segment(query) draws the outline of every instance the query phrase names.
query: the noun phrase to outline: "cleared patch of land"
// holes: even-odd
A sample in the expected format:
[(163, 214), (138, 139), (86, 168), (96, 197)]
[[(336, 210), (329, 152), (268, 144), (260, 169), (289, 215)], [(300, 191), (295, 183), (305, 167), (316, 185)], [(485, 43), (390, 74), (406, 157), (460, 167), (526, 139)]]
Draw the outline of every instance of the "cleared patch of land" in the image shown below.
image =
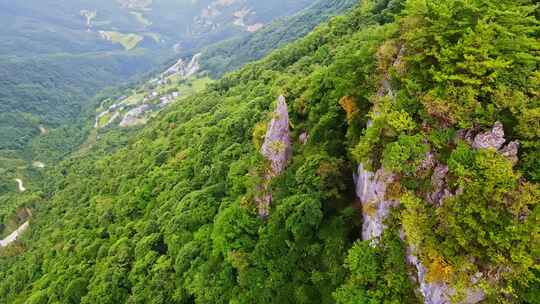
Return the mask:
[(99, 31), (102, 38), (117, 44), (121, 44), (125, 50), (131, 50), (137, 47), (137, 45), (145, 38), (141, 36), (133, 33), (123, 33), (112, 31)]

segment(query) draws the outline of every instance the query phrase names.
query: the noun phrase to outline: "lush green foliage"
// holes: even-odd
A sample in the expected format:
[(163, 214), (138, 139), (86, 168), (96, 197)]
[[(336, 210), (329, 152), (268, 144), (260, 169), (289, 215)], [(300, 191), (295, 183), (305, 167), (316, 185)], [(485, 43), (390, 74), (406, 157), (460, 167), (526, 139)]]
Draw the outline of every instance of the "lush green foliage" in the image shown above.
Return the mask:
[(316, 26), (330, 17), (338, 14), (350, 8), (358, 2), (355, 0), (318, 0), (298, 13), (292, 16), (279, 19), (250, 35), (243, 37), (237, 37), (211, 46), (204, 51), (201, 59), (202, 63), (202, 69), (208, 72), (214, 77), (218, 77), (224, 74), (240, 67), (246, 63), (260, 59), (275, 49), (299, 38), (307, 34)]
[[(336, 102), (342, 95), (358, 96), (356, 85), (366, 76), (354, 71), (361, 63), (347, 67), (345, 63), (374, 52), (391, 29), (375, 26), (360, 31), (364, 26), (362, 12), (357, 9), (347, 16), (335, 19), (300, 41), (274, 53), (264, 60), (227, 76), (204, 93), (186, 99), (148, 127), (126, 147), (109, 156), (98, 153), (67, 160), (50, 179), (51, 201), (38, 206), (24, 254), (2, 258), (0, 292), (2, 301), (16, 303), (28, 300), (37, 303), (47, 301), (94, 303), (150, 302), (155, 303), (276, 303), (334, 303), (332, 294), (345, 279), (346, 273), (342, 265), (359, 216), (348, 207), (353, 199), (350, 165), (346, 157), (345, 136), (346, 132), (345, 113)], [(272, 183), (274, 199), (271, 217), (262, 222), (256, 214), (253, 201), (259, 179), (257, 172), (266, 166), (252, 141), (253, 127), (265, 120), (276, 95), (286, 93), (290, 105), (294, 139), (305, 129), (310, 131), (311, 141), (304, 146), (295, 141), (295, 153), (287, 171)], [(357, 77), (343, 83), (344, 75)]]
[(349, 270), (350, 275), (346, 283), (336, 291), (334, 295), (337, 303), (344, 304), (393, 303), (418, 303), (418, 299), (414, 296), (413, 287), (407, 274), (407, 268), (404, 262), (405, 256), (405, 251), (396, 231), (386, 233), (381, 246), (373, 247), (368, 240), (355, 243), (349, 252), (345, 262), (345, 267)]
[[(490, 1), (379, 0), (366, 2), (316, 28), (311, 34), (210, 85), (208, 89), (175, 105), (122, 145), (120, 132), (107, 132), (90, 153), (73, 156), (48, 172), (44, 194), (38, 196), (32, 227), (19, 243), (2, 252), (0, 260), (0, 303), (415, 303), (419, 301), (409, 276), (415, 272), (405, 262), (406, 247), (414, 251), (426, 269), (428, 281), (450, 283), (462, 292), (474, 274), (482, 273), (479, 283), (489, 302), (534, 303), (538, 298), (539, 217), (538, 158), (538, 125), (534, 118), (538, 109), (537, 17), (531, 1), (501, 1)], [(382, 168), (396, 175), (387, 195), (401, 203), (387, 219), (387, 229), (378, 241), (359, 241), (360, 218), (351, 174), (360, 161), (373, 170)], [(293, 156), (286, 170), (269, 182), (273, 200), (269, 216), (263, 220), (257, 214), (256, 201), (267, 164), (258, 151), (276, 99), (281, 93), (288, 99)], [(517, 165), (493, 149), (474, 149), (456, 134), (461, 130), (477, 132), (491, 127), (495, 121), (503, 121), (507, 140), (518, 140), (522, 145)], [(435, 164), (449, 167), (445, 182), (450, 194), (438, 204), (426, 203), (433, 187), (431, 178)], [(305, 144), (298, 137), (306, 131), (310, 136)], [(431, 151), (433, 166), (423, 164)]]
[[(378, 52), (379, 79), (381, 87), (392, 90), (390, 96), (381, 96), (380, 90), (370, 99), (374, 105), (370, 115), (372, 123), (359, 139), (353, 153), (357, 160), (367, 162), (373, 170), (381, 166), (397, 174), (400, 179), (399, 191), (404, 209), (401, 218), (407, 241), (417, 249), (428, 272), (428, 280), (448, 282), (460, 287), (466, 286), (474, 274), (483, 273), (485, 278), (481, 283), (490, 301), (518, 301), (522, 295), (519, 290), (528, 289), (538, 281), (538, 203), (540, 199), (537, 182), (539, 129), (537, 113), (539, 108), (538, 85), (538, 22), (533, 1), (448, 1), (412, 0), (406, 2), (404, 14), (400, 19), (400, 40), (388, 41)], [(497, 120), (503, 122), (507, 141), (517, 140), (521, 144), (517, 167), (501, 154), (491, 150), (474, 149), (459, 140), (456, 130), (484, 130), (492, 127)], [(449, 165), (448, 186), (452, 194), (438, 206), (428, 205), (426, 196), (432, 191), (429, 168), (420, 167), (429, 150), (433, 155), (436, 163)]]
[[(161, 71), (167, 67), (162, 62), (167, 58), (182, 56), (208, 44), (236, 35), (244, 36), (242, 26), (231, 26), (234, 18), (233, 12), (239, 9), (240, 3), (216, 3), (210, 0), (198, 1), (143, 1), (132, 7), (129, 2), (102, 0), (90, 1), (17, 1), (0, 3), (0, 105), (0, 152), (2, 156), (0, 170), (7, 173), (0, 185), (0, 196), (8, 192), (15, 192), (14, 178), (24, 176), (28, 185), (39, 182), (25, 178), (32, 175), (32, 161), (38, 161), (48, 166), (54, 165), (61, 159), (76, 150), (84, 142), (90, 142), (97, 136), (90, 132), (90, 121), (94, 119), (94, 110), (107, 96), (116, 99), (121, 88), (104, 90), (110, 94), (112, 90), (116, 95), (95, 94), (109, 86), (119, 87), (125, 82), (135, 82), (137, 76), (152, 70)], [(309, 5), (307, 0), (268, 2), (252, 1), (243, 2), (258, 14), (249, 14), (244, 21), (249, 24), (256, 22), (270, 22), (273, 18), (292, 14)], [(100, 35), (98, 31), (115, 32), (110, 39), (130, 43), (120, 38), (144, 37), (135, 50), (127, 52), (107, 41)], [(203, 14), (210, 4), (220, 12), (211, 22), (216, 22), (213, 27), (196, 18), (199, 14)], [(2, 197), (2, 210), (13, 212), (17, 199), (10, 197)], [(178, 41), (182, 42), (180, 55), (173, 53), (173, 47)], [(180, 88), (185, 95), (190, 90)], [(92, 17), (88, 24), (85, 15)], [(130, 50), (136, 44), (128, 44)]]
[(31, 139), (40, 133), (38, 126), (42, 125), (50, 129), (69, 123), (77, 122), (96, 91), (114, 82), (118, 83), (136, 74), (149, 69), (153, 63), (150, 61), (142, 65), (138, 62), (143, 58), (148, 58), (143, 54), (135, 54), (127, 56), (121, 54), (97, 55), (91, 55), (77, 56), (66, 55), (56, 56), (47, 56), (30, 59), (5, 59), (0, 61), (0, 80), (0, 110), (2, 117), (0, 125), (0, 149), (25, 150)]

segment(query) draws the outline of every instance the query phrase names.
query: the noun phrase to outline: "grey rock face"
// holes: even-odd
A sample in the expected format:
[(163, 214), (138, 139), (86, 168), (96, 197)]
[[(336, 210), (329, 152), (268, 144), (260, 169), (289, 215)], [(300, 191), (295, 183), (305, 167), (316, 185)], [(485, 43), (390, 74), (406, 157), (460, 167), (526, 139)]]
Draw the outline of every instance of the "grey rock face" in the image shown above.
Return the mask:
[[(392, 208), (399, 205), (399, 201), (388, 200), (385, 198), (388, 185), (392, 183), (395, 179), (394, 173), (386, 172), (381, 168), (375, 173), (368, 171), (364, 167), (361, 163), (355, 176), (356, 192), (357, 196), (362, 204), (363, 210), (362, 240), (372, 240), (372, 245), (376, 244), (378, 239), (387, 227), (383, 223), (390, 213)], [(377, 95), (381, 97), (386, 96), (393, 100), (394, 96), (394, 92), (390, 80), (390, 74), (386, 73), (383, 78), (378, 91)], [(392, 64), (395, 66), (399, 65), (405, 53), (405, 47), (401, 46), (398, 54)], [(367, 128), (371, 127), (373, 123), (371, 119), (367, 121)]]
[[(399, 201), (387, 198), (388, 186), (396, 180), (396, 176), (390, 172), (386, 172), (381, 168), (374, 173), (365, 169), (364, 165), (360, 164), (355, 175), (356, 194), (362, 204), (363, 210), (362, 240), (371, 240), (371, 246), (376, 246), (380, 237), (386, 228), (384, 222), (393, 208), (399, 205)], [(407, 262), (416, 269), (414, 276), (420, 284), (420, 293), (424, 296), (424, 304), (452, 304), (451, 299), (456, 291), (446, 283), (440, 282), (427, 282), (427, 270), (416, 255), (412, 248), (408, 245), (407, 252)], [(423, 163), (418, 167), (418, 172), (428, 172), (435, 166), (432, 182), (435, 189), (428, 200), (439, 203), (448, 195), (452, 195), (448, 189), (447, 180), (448, 166), (437, 165), (434, 154), (429, 153)], [(466, 300), (460, 304), (476, 304), (486, 297), (480, 290), (471, 290), (466, 291)], [(391, 86), (388, 75), (386, 75), (383, 80), (378, 92), (378, 96), (395, 97)], [(489, 145), (492, 141), (498, 145), (497, 136), (501, 132), (495, 128), (495, 135), (478, 138), (478, 144)], [(398, 65), (405, 51), (402, 47), (393, 65)], [(469, 142), (473, 143), (473, 135), (469, 132), (464, 132), (463, 137), (470, 137)], [(372, 126), (370, 120), (367, 127)], [(402, 240), (406, 243), (404, 236)], [(504, 139), (500, 145), (502, 146)]]
[(255, 199), (258, 209), (259, 216), (265, 218), (269, 215), (269, 211), (272, 200), (272, 195), (269, 184), (272, 178), (278, 176), (283, 172), (292, 156), (292, 147), (289, 135), (289, 120), (287, 103), (284, 96), (279, 96), (274, 116), (268, 127), (264, 142), (261, 148), (261, 153), (270, 163), (270, 170), (266, 172), (263, 178), (263, 183), (258, 187), (257, 191), (259, 194)]
[(375, 174), (367, 170), (361, 163), (358, 167), (358, 171), (355, 177), (356, 185), (356, 193), (362, 204), (363, 208), (362, 240), (371, 240), (376, 244), (378, 239), (382, 234), (386, 228), (384, 221), (388, 216), (392, 208), (400, 204), (398, 201), (388, 200), (385, 198), (388, 185), (394, 181), (395, 176), (389, 172), (385, 172), (384, 169), (379, 169)]
[(519, 143), (516, 141), (512, 141), (507, 145), (500, 150), (499, 151), (500, 153), (514, 164), (518, 162)]
[(376, 197), (375, 191), (373, 185), (374, 173), (368, 171), (364, 168), (363, 164), (359, 164), (357, 172), (357, 175), (355, 175), (356, 191), (357, 196), (362, 203), (367, 202), (372, 198)]
[(266, 133), (265, 140), (260, 151), (271, 164), (272, 175), (276, 176), (280, 174), (285, 168), (292, 155), (292, 150), (291, 141), (289, 135), (289, 120), (287, 103), (284, 96), (280, 96), (277, 102), (277, 106), (272, 119)]
[[(406, 254), (408, 263), (416, 268), (418, 280), (420, 286), (419, 290), (423, 296), (425, 304), (456, 304), (456, 303), (452, 302), (452, 297), (456, 295), (456, 290), (451, 287), (447, 284), (442, 282), (429, 282), (427, 279), (427, 270), (425, 267), (414, 253), (414, 248), (408, 245)], [(464, 299), (457, 304), (459, 304), (475, 304), (485, 299), (485, 294), (482, 290), (469, 288), (465, 292)]]
[(505, 141), (504, 134), (503, 126), (500, 122), (496, 122), (492, 130), (478, 134), (474, 139), (472, 146), (475, 148), (492, 148), (498, 151), (502, 147)]
[(420, 261), (417, 256), (412, 253), (412, 248), (408, 246), (407, 251), (407, 262), (416, 268), (418, 281), (420, 286), (419, 290), (424, 298), (424, 304), (451, 304), (450, 300), (448, 296), (449, 292), (448, 286), (446, 284), (438, 283), (428, 283), (426, 279), (427, 270)]
[(473, 140), (472, 147), (477, 149), (484, 148), (491, 148), (496, 150), (514, 164), (518, 162), (519, 142), (513, 141), (503, 147), (506, 140), (504, 131), (503, 126), (500, 122), (496, 122), (493, 127), (492, 130), (478, 134)]
[(422, 161), (420, 165), (417, 170), (417, 173), (421, 173), (432, 169), (436, 164), (436, 161), (435, 156), (431, 151), (427, 153), (424, 159)]

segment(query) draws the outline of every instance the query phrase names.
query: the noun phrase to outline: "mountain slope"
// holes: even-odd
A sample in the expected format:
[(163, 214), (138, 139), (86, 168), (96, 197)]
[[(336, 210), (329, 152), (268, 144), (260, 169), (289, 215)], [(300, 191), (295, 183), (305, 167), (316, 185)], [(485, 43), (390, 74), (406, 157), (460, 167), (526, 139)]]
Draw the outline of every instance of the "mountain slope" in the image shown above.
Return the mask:
[(39, 133), (39, 124), (51, 129), (73, 124), (72, 120), (81, 116), (81, 111), (97, 92), (112, 83), (126, 82), (135, 76), (148, 71), (180, 51), (187, 52), (227, 38), (248, 33), (248, 27), (254, 24), (264, 25), (277, 17), (293, 14), (309, 4), (307, 0), (280, 1), (267, 4), (249, 0), (217, 1), (179, 1), (161, 0), (145, 2), (101, 1), (10, 1), (0, 0), (0, 68), (2, 72), (0, 86), (0, 107), (3, 123), (0, 127), (0, 150), (29, 151), (28, 143)]
[[(25, 236), (18, 242), (0, 252), (0, 301), (9, 303), (410, 303), (493, 302), (535, 303), (538, 298), (538, 167), (533, 166), (538, 157), (539, 127), (534, 123), (538, 107), (538, 29), (532, 1), (367, 1), (314, 30), (311, 34), (236, 72), (228, 74), (205, 90), (171, 107), (113, 155), (92, 154), (66, 160), (54, 175)], [(515, 142), (522, 144), (516, 154)]]
[(202, 52), (201, 60), (202, 70), (206, 71), (215, 77), (236, 69), (248, 62), (260, 59), (272, 50), (297, 39), (307, 34), (317, 25), (326, 20), (330, 17), (342, 13), (356, 4), (357, 0), (318, 0), (303, 10), (292, 16), (283, 18), (275, 21), (271, 24), (252, 34), (244, 37), (238, 37), (210, 46)]
[[(317, 25), (330, 17), (340, 13), (353, 6), (357, 0), (345, 1), (341, 0), (337, 1), (319, 0), (293, 16), (280, 19), (249, 35), (230, 40), (226, 42), (214, 44), (194, 55), (182, 57), (162, 72), (135, 88), (129, 88), (123, 92), (121, 98), (108, 98), (102, 101), (100, 106), (96, 111), (95, 127), (101, 134), (118, 126), (123, 128), (144, 125), (160, 111), (175, 102), (181, 102), (181, 100), (202, 89), (215, 78), (220, 76), (227, 72), (258, 59), (284, 44), (305, 35)], [(214, 65), (225, 60), (229, 63), (220, 65)]]
[(304, 0), (285, 1), (280, 0), (269, 3), (247, 0), (216, 1), (212, 0), (188, 1), (156, 0), (134, 5), (124, 1), (109, 1), (103, 0), (83, 1), (79, 0), (69, 1), (46, 0), (42, 1), (13, 1), (1, 0), (0, 5), (1, 27), (0, 35), (8, 39), (0, 42), (0, 54), (12, 54), (14, 49), (18, 50), (17, 55), (24, 57), (28, 55), (62, 53), (84, 53), (122, 49), (121, 45), (109, 40), (100, 33), (131, 34), (143, 38), (142, 47), (152, 49), (169, 48), (176, 44), (188, 49), (203, 45), (250, 30), (249, 26), (257, 24), (263, 25), (271, 21), (276, 17), (291, 15), (307, 6), (310, 1)]
[[(23, 179), (32, 191), (38, 189), (40, 172), (74, 151), (82, 144), (87, 148), (96, 136), (91, 130), (88, 121), (94, 118), (94, 112), (106, 98), (116, 99), (123, 94), (125, 82), (134, 82), (140, 77), (162, 65), (164, 60), (176, 55), (177, 50), (189, 53), (195, 48), (236, 35), (247, 35), (249, 26), (269, 23), (274, 17), (292, 14), (308, 5), (307, 1), (301, 0), (267, 3), (241, 0), (227, 1), (174, 1), (162, 0), (146, 2), (100, 1), (0, 1), (0, 83), (0, 173), (0, 218), (8, 218), (13, 215), (22, 200), (18, 200), (15, 178)], [(244, 15), (238, 16), (234, 13), (245, 8)], [(211, 8), (213, 15), (204, 13)], [(106, 93), (96, 94), (105, 88)], [(242, 23), (235, 22), (241, 17)], [(203, 25), (197, 24), (204, 19)], [(128, 46), (128, 51), (122, 45)]]

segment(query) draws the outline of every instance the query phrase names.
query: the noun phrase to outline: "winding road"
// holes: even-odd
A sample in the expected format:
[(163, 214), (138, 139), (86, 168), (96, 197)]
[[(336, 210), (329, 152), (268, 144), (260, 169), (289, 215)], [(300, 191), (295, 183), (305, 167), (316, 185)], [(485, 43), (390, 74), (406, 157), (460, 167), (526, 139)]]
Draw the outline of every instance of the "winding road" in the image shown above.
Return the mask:
[(27, 221), (16, 230), (6, 237), (5, 239), (1, 240), (0, 241), (0, 247), (5, 247), (14, 242), (18, 237), (21, 234), (29, 227), (29, 221)]
[(26, 188), (25, 188), (22, 180), (20, 179), (15, 179), (16, 183), (17, 181), (18, 186), (18, 190), (21, 192), (27, 191), (26, 190)]

